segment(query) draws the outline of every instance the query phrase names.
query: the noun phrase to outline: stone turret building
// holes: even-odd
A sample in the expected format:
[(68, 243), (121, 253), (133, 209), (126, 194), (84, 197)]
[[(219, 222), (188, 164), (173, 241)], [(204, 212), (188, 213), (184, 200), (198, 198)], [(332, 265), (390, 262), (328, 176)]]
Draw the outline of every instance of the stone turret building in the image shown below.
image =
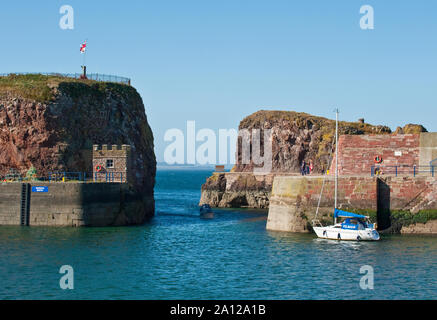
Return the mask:
[(132, 171), (132, 164), (131, 145), (105, 145), (93, 145), (93, 179), (97, 182), (118, 182), (125, 183), (130, 182)]

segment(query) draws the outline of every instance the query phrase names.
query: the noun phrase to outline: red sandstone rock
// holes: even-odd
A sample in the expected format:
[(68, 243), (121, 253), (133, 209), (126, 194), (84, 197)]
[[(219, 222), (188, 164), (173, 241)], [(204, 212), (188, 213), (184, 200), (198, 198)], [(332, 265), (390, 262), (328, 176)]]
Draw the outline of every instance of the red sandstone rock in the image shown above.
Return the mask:
[[(239, 127), (240, 130), (245, 129), (250, 131), (254, 129), (271, 129), (273, 138), (272, 147), (272, 172), (299, 173), (302, 161), (313, 162), (315, 174), (327, 171), (332, 153), (335, 129), (335, 121), (325, 118), (312, 116), (308, 114), (289, 111), (259, 111), (242, 120)], [(340, 134), (360, 135), (367, 134), (387, 134), (391, 133), (390, 128), (383, 126), (374, 126), (369, 124), (358, 122), (354, 123), (350, 122), (340, 122), (339, 127)], [(235, 170), (237, 172), (252, 172), (254, 168), (254, 163), (246, 164), (242, 164), (241, 143), (237, 153), (237, 164)]]
[[(133, 87), (114, 83), (99, 83), (87, 80), (81, 81), (65, 78), (34, 76), (30, 77), (22, 76), (17, 80), (4, 78), (0, 83), (0, 176), (4, 176), (12, 167), (24, 175), (31, 166), (36, 167), (38, 177), (46, 178), (49, 172), (60, 171), (92, 173), (92, 144), (130, 144), (132, 149), (135, 177), (133, 187), (152, 200), (148, 211), (153, 215), (153, 191), (155, 179), (156, 163), (153, 147), (153, 134), (148, 124), (142, 99)], [(50, 98), (45, 101), (38, 101), (29, 97), (29, 92), (20, 87), (21, 82), (30, 81), (33, 86), (38, 86), (50, 93)], [(8, 83), (8, 87), (2, 87), (2, 83)]]

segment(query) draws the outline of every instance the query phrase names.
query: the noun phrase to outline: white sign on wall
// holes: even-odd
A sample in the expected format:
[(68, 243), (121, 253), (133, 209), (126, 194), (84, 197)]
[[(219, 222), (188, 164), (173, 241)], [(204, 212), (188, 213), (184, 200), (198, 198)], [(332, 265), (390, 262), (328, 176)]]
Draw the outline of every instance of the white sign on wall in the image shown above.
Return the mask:
[(395, 151), (395, 156), (399, 157), (402, 156), (402, 151)]

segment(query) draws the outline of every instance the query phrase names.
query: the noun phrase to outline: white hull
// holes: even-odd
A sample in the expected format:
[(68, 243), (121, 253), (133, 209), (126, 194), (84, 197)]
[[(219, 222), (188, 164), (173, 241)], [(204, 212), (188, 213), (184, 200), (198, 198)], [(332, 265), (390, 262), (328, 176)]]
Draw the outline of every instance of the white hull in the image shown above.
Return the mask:
[(342, 229), (337, 226), (336, 227), (332, 226), (320, 227), (312, 227), (319, 238), (337, 240), (362, 241), (376, 241), (380, 239), (379, 233), (374, 229), (368, 228), (360, 230), (352, 230)]
[[(376, 241), (380, 239), (379, 233), (375, 230), (375, 225), (365, 222), (364, 219), (369, 219), (369, 217), (339, 210), (337, 205), (338, 177), (338, 109), (336, 109), (336, 123), (335, 144), (336, 148), (335, 177), (335, 197), (334, 210), (335, 224), (330, 226), (322, 226), (319, 220), (317, 220), (317, 216), (322, 195), (325, 179), (323, 182), (319, 200), (319, 204), (313, 222), (313, 228), (318, 237), (324, 239), (340, 240), (359, 241)], [(336, 223), (338, 217), (347, 218), (343, 223)]]

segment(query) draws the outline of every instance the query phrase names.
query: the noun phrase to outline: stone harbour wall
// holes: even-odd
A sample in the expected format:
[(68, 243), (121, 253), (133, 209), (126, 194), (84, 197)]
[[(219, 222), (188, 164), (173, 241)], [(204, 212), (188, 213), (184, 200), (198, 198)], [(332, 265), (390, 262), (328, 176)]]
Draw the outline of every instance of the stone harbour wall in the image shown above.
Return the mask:
[(380, 184), (380, 198), (381, 204), (385, 204), (385, 209), (404, 210), (408, 210), (414, 212), (418, 212), (421, 210), (431, 210), (437, 208), (437, 178), (423, 176), (413, 177), (405, 177), (383, 177), (379, 178)]
[(12, 184), (0, 184), (0, 225), (20, 225), (20, 218), (21, 184), (17, 183)]
[[(46, 187), (47, 192), (30, 192), (29, 201), (29, 216), (28, 220), (30, 226), (68, 226), (72, 227), (89, 226), (109, 226), (132, 225), (144, 223), (148, 217), (147, 213), (154, 204), (153, 197), (141, 194), (127, 184), (123, 183), (54, 183), (32, 182), (29, 188), (36, 187)], [(21, 209), (21, 183), (5, 183), (0, 185), (0, 225), (20, 225)]]
[[(389, 232), (414, 233), (437, 233), (436, 223), (437, 215), (437, 178), (420, 176), (416, 177), (389, 177), (352, 176), (339, 178), (338, 201), (338, 208), (371, 216), (373, 222), (377, 222), (379, 230), (385, 230)], [(267, 229), (279, 231), (302, 232), (311, 231), (311, 222), (315, 217), (324, 177), (302, 177), (278, 176), (274, 178), (270, 202)], [(334, 205), (334, 177), (326, 178), (317, 218), (323, 223), (331, 223)]]
[[(343, 135), (339, 137), (338, 150), (339, 148), (339, 175), (370, 175), (372, 166), (376, 165), (375, 160), (376, 155), (383, 159), (381, 166), (387, 167), (396, 166), (407, 166), (411, 167), (419, 164), (420, 134), (391, 134), (389, 135)], [(334, 175), (335, 171), (335, 153), (331, 164), (330, 175)]]
[[(325, 222), (332, 221), (332, 217), (334, 205), (334, 179), (328, 178), (323, 182), (323, 177), (297, 177), (277, 176), (274, 180), (270, 203), (267, 225), (267, 230), (299, 232), (307, 232), (311, 230), (310, 224), (315, 217), (318, 203), (323, 185), (323, 191), (320, 204), (319, 213), (317, 217), (320, 221)], [(351, 178), (340, 178), (338, 185), (338, 207), (345, 210), (351, 210), (357, 208), (361, 208), (373, 212), (377, 211), (377, 187), (376, 178), (368, 177), (353, 177)]]
[[(396, 175), (394, 166), (398, 166), (398, 174), (403, 175), (413, 175), (413, 166), (417, 166), (416, 173), (420, 175), (431, 175), (429, 166), (432, 165), (436, 166), (436, 176), (437, 174), (437, 133), (431, 133), (423, 132), (419, 134), (401, 134), (379, 135), (343, 135), (339, 137), (339, 175), (370, 175), (372, 166), (382, 166), (382, 173)], [(330, 169), (330, 174), (334, 176), (335, 168), (335, 154)], [(379, 164), (375, 163), (375, 156), (379, 156), (383, 161)]]

